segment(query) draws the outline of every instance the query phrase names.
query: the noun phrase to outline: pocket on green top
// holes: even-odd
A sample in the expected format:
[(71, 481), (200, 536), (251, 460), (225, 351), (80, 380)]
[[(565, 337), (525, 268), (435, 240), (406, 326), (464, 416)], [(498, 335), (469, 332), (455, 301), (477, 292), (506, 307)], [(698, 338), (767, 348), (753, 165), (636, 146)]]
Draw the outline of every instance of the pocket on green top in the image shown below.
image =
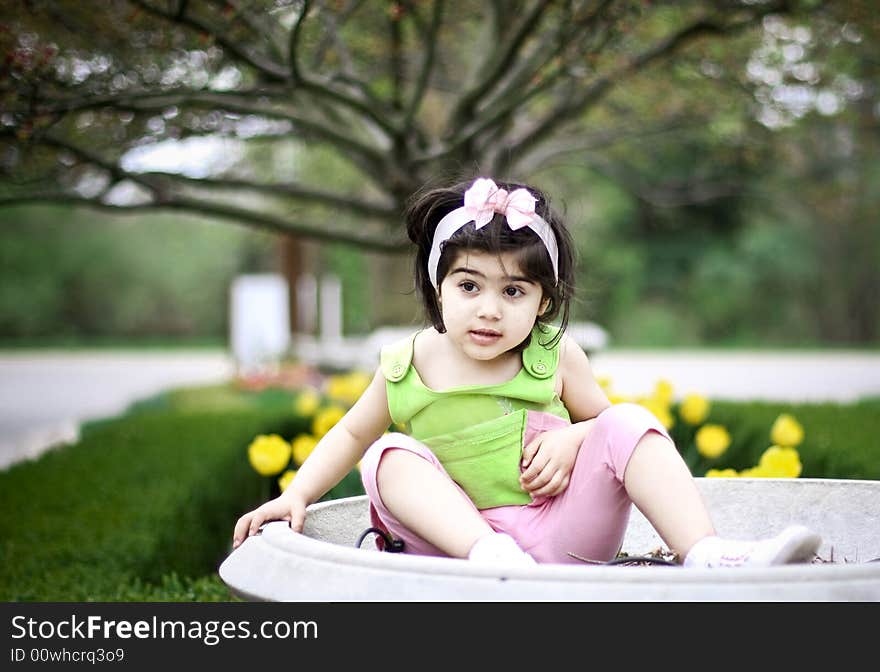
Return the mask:
[(527, 414), (524, 408), (510, 414), (460, 430), (424, 440), (450, 475), (462, 488), (479, 509), (515, 504), (526, 504), (532, 501), (530, 495), (521, 488), (519, 483), (520, 465)]

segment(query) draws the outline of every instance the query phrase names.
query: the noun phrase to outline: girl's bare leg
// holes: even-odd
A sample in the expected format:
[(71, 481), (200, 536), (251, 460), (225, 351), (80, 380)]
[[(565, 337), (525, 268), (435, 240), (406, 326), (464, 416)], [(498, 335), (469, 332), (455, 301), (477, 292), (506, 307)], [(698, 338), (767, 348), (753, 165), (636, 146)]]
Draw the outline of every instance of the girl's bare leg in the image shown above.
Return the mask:
[(466, 558), (477, 539), (495, 532), (472, 504), (455, 486), (449, 479), (422, 458), (408, 451), (400, 449), (390, 449), (383, 453), (377, 472), (377, 484), (381, 498), (388, 510), (408, 529), (453, 557)]
[(624, 486), (630, 498), (658, 532), (668, 547), (682, 559), (697, 541), (715, 533), (707, 508), (689, 470), (674, 445), (666, 438), (656, 432), (647, 432), (638, 443), (629, 461), (624, 474)]

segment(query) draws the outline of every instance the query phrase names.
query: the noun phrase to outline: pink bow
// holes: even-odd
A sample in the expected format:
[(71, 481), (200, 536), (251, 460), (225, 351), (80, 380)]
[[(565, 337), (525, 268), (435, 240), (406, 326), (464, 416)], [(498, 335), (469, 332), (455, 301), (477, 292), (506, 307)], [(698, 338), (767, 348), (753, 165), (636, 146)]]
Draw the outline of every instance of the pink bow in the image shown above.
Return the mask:
[(480, 229), (491, 221), (495, 213), (503, 214), (512, 230), (516, 230), (530, 224), (536, 216), (534, 207), (537, 199), (524, 188), (519, 188), (509, 193), (504, 189), (498, 187), (493, 180), (486, 178), (478, 178), (464, 194), (464, 207), (468, 215), (473, 217), (476, 229)]

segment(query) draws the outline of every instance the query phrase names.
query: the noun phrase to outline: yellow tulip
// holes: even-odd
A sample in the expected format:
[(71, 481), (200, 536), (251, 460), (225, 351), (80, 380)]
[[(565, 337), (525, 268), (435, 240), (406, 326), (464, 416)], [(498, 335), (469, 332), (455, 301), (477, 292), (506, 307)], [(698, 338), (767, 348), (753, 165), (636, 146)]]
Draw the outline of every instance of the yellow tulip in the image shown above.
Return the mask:
[(759, 466), (769, 477), (786, 478), (797, 478), (800, 474), (802, 470), (802, 465), (800, 460), (798, 451), (792, 448), (773, 445), (766, 450), (762, 455), (759, 461)]
[(305, 388), (298, 395), (294, 403), (294, 408), (297, 414), (304, 417), (310, 416), (316, 411), (320, 404), (320, 397), (316, 391), (310, 388)]
[(271, 435), (257, 435), (248, 448), (248, 457), (251, 465), (260, 475), (271, 476), (279, 473), (287, 466), (291, 455), (291, 445), (276, 433)]
[(315, 437), (307, 434), (299, 434), (291, 443), (293, 459), (299, 467), (302, 465), (314, 449), (318, 442)]
[(371, 377), (361, 371), (354, 371), (349, 373), (333, 376), (328, 379), (326, 388), (327, 396), (336, 401), (344, 404), (348, 406), (352, 406), (368, 387), (371, 381)]
[(698, 452), (705, 457), (712, 459), (717, 458), (725, 452), (731, 443), (731, 438), (726, 428), (720, 425), (712, 424), (706, 424), (701, 427), (695, 435), (695, 439)]
[(315, 437), (320, 438), (324, 436), (334, 425), (338, 423), (345, 414), (345, 410), (337, 406), (331, 406), (320, 409), (316, 414), (313, 420), (312, 427), (312, 432)]
[(297, 471), (296, 470), (288, 469), (278, 478), (278, 484), (281, 492), (284, 492), (293, 480), (296, 475)]
[(773, 444), (778, 446), (792, 448), (800, 444), (804, 437), (804, 432), (803, 428), (791, 414), (781, 414), (776, 419), (771, 429), (770, 437)]
[(665, 405), (668, 405), (672, 403), (674, 390), (672, 384), (668, 381), (664, 379), (661, 379), (656, 382), (652, 397)]
[(724, 469), (708, 469), (705, 475), (708, 478), (732, 478), (740, 476), (735, 469), (729, 468)]
[(709, 413), (710, 407), (709, 401), (703, 396), (696, 394), (689, 394), (684, 397), (679, 409), (679, 414), (686, 423), (693, 426), (699, 425), (705, 421)]

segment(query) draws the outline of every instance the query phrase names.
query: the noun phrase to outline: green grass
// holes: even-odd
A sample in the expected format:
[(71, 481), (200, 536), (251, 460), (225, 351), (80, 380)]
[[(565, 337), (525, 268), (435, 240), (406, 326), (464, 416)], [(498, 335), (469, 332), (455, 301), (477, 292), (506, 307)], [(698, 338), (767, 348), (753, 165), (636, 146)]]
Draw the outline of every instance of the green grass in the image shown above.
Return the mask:
[(234, 519), (249, 504), (257, 500), (262, 487), (259, 478), (247, 470), (243, 449), (255, 433), (280, 426), (281, 418), (269, 415), (169, 414), (157, 412), (99, 424), (85, 431), (79, 444), (46, 454), (37, 462), (18, 465), (0, 476), (0, 507), (5, 513), (0, 529), (0, 600), (112, 601), (167, 592), (169, 581), (198, 586), (190, 578), (204, 578), (223, 556)]
[[(288, 438), (306, 429), (309, 420), (292, 413), (293, 393), (274, 390), (242, 393), (229, 385), (175, 390), (136, 405), (126, 416), (87, 425), (78, 444), (44, 454), (39, 460), (18, 464), (0, 475), (0, 601), (225, 601), (234, 599), (217, 575), (216, 568), (229, 551), (233, 524), (239, 515), (265, 500), (267, 480), (254, 473), (247, 461), (246, 448), (256, 434), (276, 432)], [(804, 467), (803, 477), (880, 479), (880, 398), (849, 405), (714, 402), (708, 421), (725, 424), (733, 434), (734, 444), (715, 466), (742, 468), (752, 466), (769, 443), (769, 428), (780, 412), (792, 413), (805, 427), (805, 439), (799, 450)], [(355, 471), (327, 495), (327, 499), (363, 492)]]
[[(227, 384), (201, 388), (182, 388), (135, 404), (126, 415), (85, 425), (79, 443), (44, 454), (39, 460), (21, 463), (0, 474), (0, 601), (226, 601), (235, 599), (216, 574), (217, 567), (229, 552), (233, 525), (238, 516), (263, 502), (268, 493), (278, 493), (274, 481), (257, 475), (247, 461), (246, 448), (256, 434), (277, 432), (288, 439), (307, 430), (311, 420), (293, 413), (294, 393), (277, 390), (242, 392)], [(326, 498), (362, 493), (359, 477), (352, 471)]]

